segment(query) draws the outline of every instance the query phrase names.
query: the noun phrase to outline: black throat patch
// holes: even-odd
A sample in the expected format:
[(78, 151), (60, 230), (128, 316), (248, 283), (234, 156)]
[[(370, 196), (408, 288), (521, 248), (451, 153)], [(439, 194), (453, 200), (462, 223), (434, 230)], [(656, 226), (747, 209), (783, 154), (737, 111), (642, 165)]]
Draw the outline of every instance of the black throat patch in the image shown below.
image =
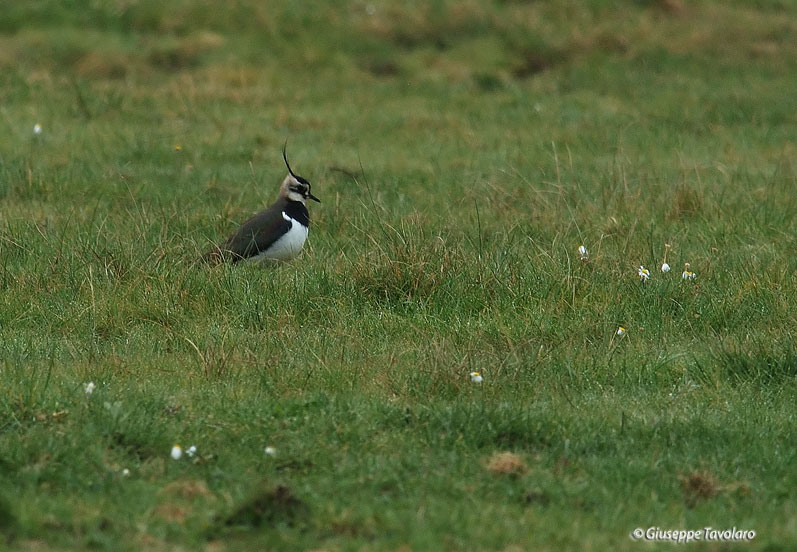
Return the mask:
[(298, 222), (308, 228), (310, 223), (309, 218), (309, 213), (306, 207), (303, 203), (296, 201), (287, 201), (284, 210), (285, 214)]

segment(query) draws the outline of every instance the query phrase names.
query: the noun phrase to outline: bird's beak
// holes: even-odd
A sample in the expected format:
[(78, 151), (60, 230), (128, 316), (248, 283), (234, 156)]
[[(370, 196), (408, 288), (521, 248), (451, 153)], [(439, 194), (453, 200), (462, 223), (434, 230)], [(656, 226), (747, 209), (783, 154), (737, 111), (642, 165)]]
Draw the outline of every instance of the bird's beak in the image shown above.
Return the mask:
[(320, 200), (311, 193), (308, 194), (309, 199), (311, 199), (315, 201), (320, 203)]

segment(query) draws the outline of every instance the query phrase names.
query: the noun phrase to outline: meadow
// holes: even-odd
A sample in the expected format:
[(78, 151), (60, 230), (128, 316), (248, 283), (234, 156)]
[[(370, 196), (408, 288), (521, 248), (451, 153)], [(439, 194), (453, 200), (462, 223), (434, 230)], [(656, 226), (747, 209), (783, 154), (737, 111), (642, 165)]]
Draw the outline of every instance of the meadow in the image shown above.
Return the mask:
[[(787, 0), (453, 1), (256, 2), (40, 1), (7, 3), (0, 24), (0, 549), (27, 551), (84, 550), (670, 550), (673, 544), (632, 539), (634, 528), (752, 530), (755, 538), (737, 544), (715, 540), (688, 544), (689, 550), (792, 550), (797, 540), (797, 385), (797, 4)], [(277, 266), (198, 266), (195, 259), (274, 199), (285, 172), (280, 153), (286, 138), (292, 167), (314, 185), (310, 237), (299, 259)], [(685, 262), (697, 277), (682, 279)]]

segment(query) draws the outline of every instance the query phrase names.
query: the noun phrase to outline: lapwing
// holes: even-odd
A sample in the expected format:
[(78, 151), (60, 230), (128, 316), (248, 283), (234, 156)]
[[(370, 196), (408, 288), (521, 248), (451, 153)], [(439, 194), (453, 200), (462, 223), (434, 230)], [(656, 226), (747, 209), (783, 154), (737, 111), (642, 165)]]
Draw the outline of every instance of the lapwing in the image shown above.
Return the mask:
[(311, 193), (311, 183), (293, 172), (287, 159), (285, 143), (282, 151), (288, 174), (282, 182), (277, 200), (269, 207), (243, 223), (238, 230), (223, 243), (202, 256), (204, 261), (214, 265), (223, 262), (235, 263), (245, 260), (287, 261), (299, 254), (307, 238), (309, 231), (309, 214), (305, 203), (308, 198), (320, 203), (320, 200)]

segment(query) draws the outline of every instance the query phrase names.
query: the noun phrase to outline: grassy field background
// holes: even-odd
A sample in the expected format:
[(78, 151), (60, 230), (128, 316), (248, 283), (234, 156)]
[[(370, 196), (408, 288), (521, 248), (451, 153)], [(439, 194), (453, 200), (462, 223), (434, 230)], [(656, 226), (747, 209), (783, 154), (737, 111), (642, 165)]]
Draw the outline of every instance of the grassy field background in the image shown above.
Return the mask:
[[(0, 18), (0, 545), (11, 550), (644, 550), (662, 547), (629, 539), (632, 529), (753, 529), (757, 537), (738, 549), (789, 550), (797, 539), (795, 431), (797, 300), (797, 3), (776, 0), (732, 1), (387, 2), (217, 3), (196, 1), (43, 1), (7, 3)], [(200, 254), (273, 199), (285, 171), (279, 151), (286, 138), (293, 168), (314, 183), (310, 238), (301, 258), (272, 270), (252, 265), (210, 268), (192, 264)], [(196, 456), (170, 459), (172, 445), (196, 446)], [(689, 549), (727, 550), (729, 543), (704, 542)], [(698, 276), (691, 282), (680, 278), (685, 261)], [(636, 277), (639, 264), (651, 269), (648, 283)], [(660, 273), (666, 247), (671, 273)]]

